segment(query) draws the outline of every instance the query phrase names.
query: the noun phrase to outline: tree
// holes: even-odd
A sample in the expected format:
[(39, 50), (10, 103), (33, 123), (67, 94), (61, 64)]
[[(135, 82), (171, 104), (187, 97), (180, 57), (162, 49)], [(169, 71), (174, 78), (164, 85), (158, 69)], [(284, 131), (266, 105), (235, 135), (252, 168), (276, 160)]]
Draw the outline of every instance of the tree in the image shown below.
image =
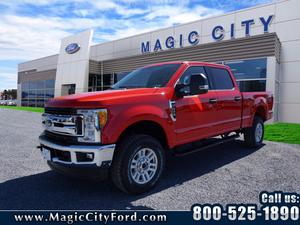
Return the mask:
[(18, 98), (17, 97), (17, 91), (16, 89), (12, 89), (8, 90), (5, 89), (1, 94), (1, 98), (5, 100), (14, 99)]

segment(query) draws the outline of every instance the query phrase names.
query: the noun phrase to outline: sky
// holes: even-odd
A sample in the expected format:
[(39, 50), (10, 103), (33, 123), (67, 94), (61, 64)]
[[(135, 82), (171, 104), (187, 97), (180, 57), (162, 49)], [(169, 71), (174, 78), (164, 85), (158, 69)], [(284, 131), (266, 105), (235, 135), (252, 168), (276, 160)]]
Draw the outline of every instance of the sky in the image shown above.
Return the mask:
[(0, 91), (4, 89), (17, 88), (17, 67), (18, 63), (58, 53), (60, 45), (60, 40), (65, 37), (82, 31), (90, 28), (94, 29), (93, 43), (99, 43), (135, 35), (160, 28), (172, 26), (245, 8), (261, 4), (270, 2), (275, 0), (165, 0), (72, 0), (74, 1), (66, 0), (62, 1), (56, 0), (0, 0)]

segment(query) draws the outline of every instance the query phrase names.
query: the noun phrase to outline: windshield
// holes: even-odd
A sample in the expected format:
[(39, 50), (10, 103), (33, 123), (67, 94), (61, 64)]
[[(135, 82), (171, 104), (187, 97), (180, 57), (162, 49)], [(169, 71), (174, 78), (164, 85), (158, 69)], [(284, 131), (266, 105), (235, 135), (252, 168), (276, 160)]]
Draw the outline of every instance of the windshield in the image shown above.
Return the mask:
[(135, 70), (130, 73), (124, 78), (111, 87), (113, 88), (111, 89), (130, 88), (144, 88), (163, 87), (165, 86), (180, 66), (179, 62), (176, 64), (165, 64), (163, 65), (146, 67)]

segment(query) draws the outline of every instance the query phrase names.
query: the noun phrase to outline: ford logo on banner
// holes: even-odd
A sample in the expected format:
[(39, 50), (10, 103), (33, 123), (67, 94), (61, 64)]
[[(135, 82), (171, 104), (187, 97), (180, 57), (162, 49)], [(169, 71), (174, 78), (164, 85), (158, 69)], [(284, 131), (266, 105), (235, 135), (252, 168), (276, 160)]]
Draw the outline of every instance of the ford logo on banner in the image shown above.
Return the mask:
[(65, 51), (69, 54), (73, 54), (77, 52), (77, 50), (78, 52), (80, 48), (79, 44), (75, 43), (72, 43), (68, 45), (65, 49)]

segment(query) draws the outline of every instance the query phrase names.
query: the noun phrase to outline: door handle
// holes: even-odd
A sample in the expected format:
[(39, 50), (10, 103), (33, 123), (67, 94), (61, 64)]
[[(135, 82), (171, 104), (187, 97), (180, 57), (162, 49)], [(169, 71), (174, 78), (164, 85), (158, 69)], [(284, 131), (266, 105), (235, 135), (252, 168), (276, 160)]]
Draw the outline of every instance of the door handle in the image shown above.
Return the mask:
[(241, 100), (241, 96), (235, 96), (234, 99), (236, 101), (240, 101)]
[(217, 103), (217, 99), (215, 98), (211, 98), (210, 100), (209, 98), (209, 103), (213, 104)]

